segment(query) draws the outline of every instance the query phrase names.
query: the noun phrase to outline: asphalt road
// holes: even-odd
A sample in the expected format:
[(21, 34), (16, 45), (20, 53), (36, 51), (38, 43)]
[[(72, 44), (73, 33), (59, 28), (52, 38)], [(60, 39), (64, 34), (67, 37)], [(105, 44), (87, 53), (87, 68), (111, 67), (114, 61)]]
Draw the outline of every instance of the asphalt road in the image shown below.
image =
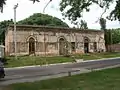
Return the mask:
[(19, 69), (21, 68), (17, 69), (19, 68), (11, 69), (6, 69), (5, 71), (6, 75), (4, 79), (0, 80), (0, 85), (6, 85), (18, 82), (30, 82), (40, 80), (51, 78), (57, 77), (66, 76), (71, 74), (70, 72), (72, 72), (72, 74), (80, 73), (90, 72), (92, 70), (103, 68), (116, 65), (120, 67), (120, 58), (116, 58), (116, 59), (103, 60), (99, 61), (95, 60), (97, 61), (88, 62), (84, 62), (69, 64), (56, 65), (50, 66), (45, 66), (35, 67), (23, 68)]

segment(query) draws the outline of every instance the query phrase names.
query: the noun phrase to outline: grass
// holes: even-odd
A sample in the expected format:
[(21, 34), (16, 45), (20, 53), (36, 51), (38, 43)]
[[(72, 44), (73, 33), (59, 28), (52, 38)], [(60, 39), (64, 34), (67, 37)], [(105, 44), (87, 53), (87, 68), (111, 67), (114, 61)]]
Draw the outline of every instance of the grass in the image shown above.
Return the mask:
[(13, 57), (7, 57), (8, 61), (7, 59), (7, 65), (6, 63), (5, 67), (14, 67), (23, 66), (38, 65), (49, 64), (60, 63), (69, 62), (73, 62), (73, 59), (72, 58), (64, 57), (57, 56), (55, 57), (45, 57), (47, 58), (36, 56), (24, 56), (22, 57), (18, 57), (17, 60)]
[(5, 67), (15, 67), (24, 66), (37, 65), (50, 64), (59, 63), (70, 62), (74, 62), (74, 58), (76, 59), (91, 60), (104, 58), (119, 57), (120, 57), (120, 53), (96, 53), (92, 54), (87, 54), (79, 55), (81, 54), (73, 55), (74, 57), (75, 58), (71, 57), (67, 57), (59, 56), (52, 57), (48, 57), (44, 58), (46, 57), (32, 56), (24, 56), (18, 57), (18, 58), (16, 61), (14, 57), (7, 57), (8, 60), (7, 61), (8, 64), (5, 65)]
[[(117, 68), (109, 69), (108, 69), (100, 71), (94, 71), (89, 73), (79, 74), (81, 75), (70, 76), (54, 79), (52, 79), (40, 81), (35, 82), (31, 83), (25, 83), (13, 84), (6, 87), (6, 88), (10, 88), (6, 90), (119, 90), (120, 90), (120, 67)], [(7, 89), (3, 89), (5, 90)]]

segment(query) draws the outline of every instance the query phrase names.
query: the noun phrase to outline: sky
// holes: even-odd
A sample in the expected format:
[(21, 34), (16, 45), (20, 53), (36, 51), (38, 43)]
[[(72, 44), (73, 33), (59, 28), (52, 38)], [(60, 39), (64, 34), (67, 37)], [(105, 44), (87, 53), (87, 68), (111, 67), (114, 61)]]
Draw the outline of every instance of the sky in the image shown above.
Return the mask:
[[(38, 3), (33, 4), (33, 2), (28, 0), (7, 0), (5, 7), (4, 5), (4, 9), (3, 13), (0, 13), (0, 21), (13, 19), (14, 17), (14, 12), (13, 8), (15, 4), (16, 5), (18, 3), (17, 13), (16, 20), (19, 21), (24, 19), (35, 13), (43, 13), (43, 9), (44, 9), (45, 5), (50, 1), (48, 0), (40, 0), (40, 2)], [(100, 27), (99, 22), (96, 22), (102, 13), (103, 11), (103, 9), (101, 9), (96, 5), (92, 5), (90, 8), (90, 12), (84, 12), (83, 15), (83, 20), (85, 20), (87, 22), (88, 26), (88, 28), (93, 29), (100, 29)], [(70, 27), (71, 27), (75, 26), (71, 24), (69, 20), (65, 19), (64, 21), (63, 18), (63, 17), (60, 11), (59, 10), (59, 6), (60, 0), (52, 0), (52, 1), (45, 10), (45, 12), (44, 13), (47, 14), (54, 16), (62, 20), (67, 23)], [(120, 23), (117, 21), (108, 21), (107, 19), (107, 29), (112, 28), (120, 28)], [(107, 17), (105, 16), (109, 15), (110, 11), (114, 9), (115, 4), (112, 4), (109, 10), (105, 13), (103, 17)]]

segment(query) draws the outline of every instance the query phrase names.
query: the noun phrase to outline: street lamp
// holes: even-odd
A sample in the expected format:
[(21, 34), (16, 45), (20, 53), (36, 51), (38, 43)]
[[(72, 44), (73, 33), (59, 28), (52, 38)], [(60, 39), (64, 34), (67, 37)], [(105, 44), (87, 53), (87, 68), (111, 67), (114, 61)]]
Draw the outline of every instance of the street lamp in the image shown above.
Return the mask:
[(15, 5), (14, 6), (13, 10), (14, 8), (14, 47), (15, 45), (14, 49), (15, 57), (17, 60), (17, 54), (15, 53), (17, 53), (16, 40), (16, 8), (18, 7), (18, 3)]

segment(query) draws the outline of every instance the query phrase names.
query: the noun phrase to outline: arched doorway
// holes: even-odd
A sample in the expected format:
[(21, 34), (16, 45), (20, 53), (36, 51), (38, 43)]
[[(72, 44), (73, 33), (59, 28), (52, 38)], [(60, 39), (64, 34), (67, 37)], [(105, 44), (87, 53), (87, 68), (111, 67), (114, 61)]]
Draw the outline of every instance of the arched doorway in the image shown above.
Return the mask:
[(89, 38), (88, 37), (84, 37), (84, 51), (85, 53), (89, 53)]
[(63, 38), (60, 38), (59, 41), (59, 54), (62, 55), (67, 55), (68, 53), (68, 45), (67, 41)]
[(29, 37), (29, 54), (35, 54), (35, 39), (31, 37), (30, 39)]

